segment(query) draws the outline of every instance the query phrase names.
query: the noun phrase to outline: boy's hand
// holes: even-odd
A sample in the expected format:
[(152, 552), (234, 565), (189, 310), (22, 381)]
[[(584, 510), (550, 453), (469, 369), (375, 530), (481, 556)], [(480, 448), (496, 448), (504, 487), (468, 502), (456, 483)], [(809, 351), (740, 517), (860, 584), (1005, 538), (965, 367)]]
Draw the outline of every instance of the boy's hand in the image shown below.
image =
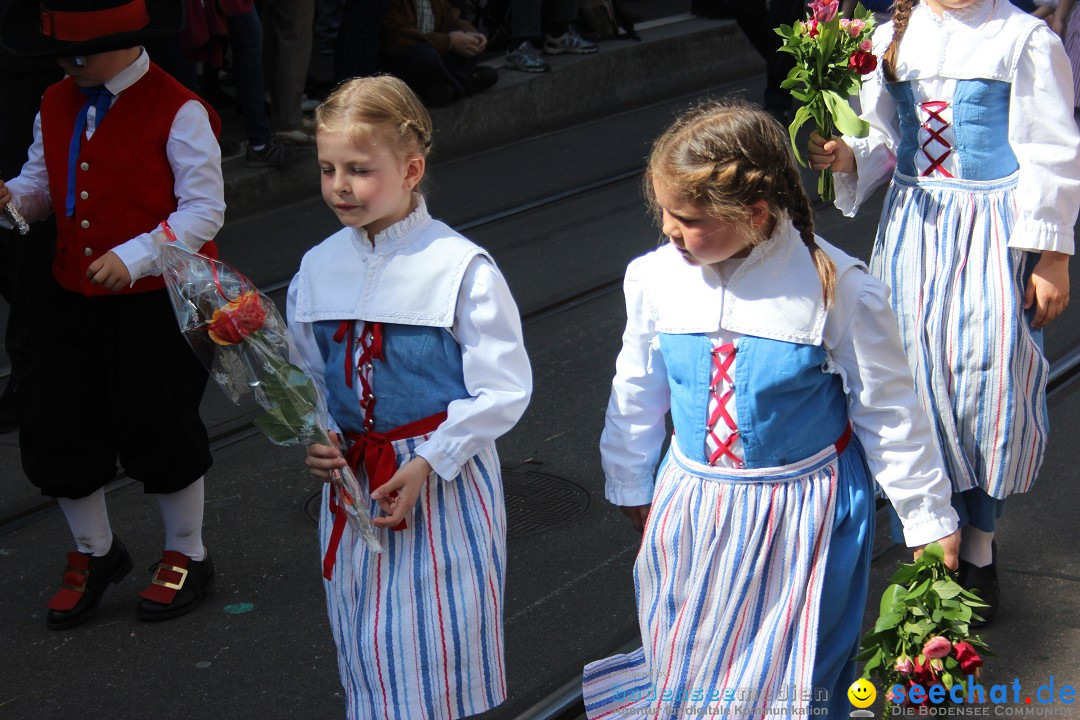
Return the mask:
[(310, 473), (326, 482), (333, 480), (332, 472), (348, 465), (341, 454), (338, 435), (331, 431), (328, 435), (332, 445), (314, 444), (307, 448), (306, 461)]
[(418, 456), (399, 468), (389, 481), (375, 490), (372, 496), (387, 515), (373, 518), (373, 524), (378, 527), (392, 528), (400, 523), (411, 511), (417, 501), (420, 491), (432, 472), (432, 468), (426, 459)]
[(0, 182), (0, 210), (12, 201), (12, 193), (5, 185), (1, 179)]
[(110, 251), (89, 265), (86, 276), (95, 284), (104, 286), (107, 290), (116, 291), (131, 285), (131, 276), (125, 264), (114, 252)]
[(1042, 251), (1041, 257), (1033, 271), (1026, 288), (1024, 309), (1029, 309), (1035, 302), (1037, 310), (1031, 324), (1035, 328), (1041, 328), (1046, 326), (1065, 310), (1069, 303), (1069, 281), (1068, 266), (1069, 256), (1060, 252)]
[(639, 532), (643, 532), (652, 505), (642, 505), (640, 506), (619, 506), (620, 511), (625, 515), (630, 518), (634, 528)]
[(808, 145), (809, 162), (811, 169), (819, 171), (831, 168), (835, 172), (856, 172), (857, 168), (853, 152), (841, 138), (837, 137), (826, 140), (814, 130), (809, 136)]
[[(959, 565), (960, 533), (959, 529), (951, 534), (936, 541), (942, 548), (944, 556), (944, 563), (949, 570), (957, 570)], [(914, 558), (917, 559), (922, 555), (924, 546), (914, 549)]]

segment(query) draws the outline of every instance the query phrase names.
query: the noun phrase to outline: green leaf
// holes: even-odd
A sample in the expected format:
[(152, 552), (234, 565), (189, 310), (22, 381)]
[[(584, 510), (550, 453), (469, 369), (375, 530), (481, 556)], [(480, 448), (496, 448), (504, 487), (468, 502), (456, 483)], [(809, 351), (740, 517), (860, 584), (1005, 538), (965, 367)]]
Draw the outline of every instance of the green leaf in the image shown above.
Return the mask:
[(845, 135), (853, 137), (865, 137), (869, 132), (869, 124), (857, 116), (847, 101), (833, 91), (825, 91), (822, 96), (838, 130)]
[(950, 673), (946, 672), (942, 674), (941, 678), (944, 685), (947, 689), (952, 687), (955, 683), (954, 676)]
[(895, 606), (901, 604), (906, 596), (906, 592), (905, 588), (899, 585), (891, 585), (886, 588), (882, 595), (879, 607), (879, 614), (884, 614), (888, 612), (893, 611)]
[(951, 599), (961, 594), (963, 589), (960, 585), (947, 578), (933, 582), (933, 588), (939, 597), (943, 599)]
[(253, 419), (253, 424), (261, 430), (273, 443), (281, 445), (289, 444), (295, 441), (297, 434), (294, 427), (282, 421), (270, 413), (265, 413)]
[(796, 159), (801, 166), (806, 167), (809, 165), (804, 161), (798, 146), (797, 139), (798, 132), (806, 122), (810, 119), (811, 113), (808, 105), (804, 105), (799, 107), (789, 127), (789, 134), (791, 145)]
[(922, 597), (930, 587), (931, 583), (931, 579), (926, 579), (913, 589), (907, 592), (907, 599), (917, 599)]
[(906, 587), (916, 576), (918, 572), (918, 565), (902, 563), (889, 580), (889, 583), (901, 585)]
[(895, 612), (890, 612), (881, 615), (877, 620), (874, 628), (875, 632), (880, 632), (891, 629), (896, 628), (902, 620), (902, 615)]
[(934, 542), (925, 546), (923, 553), (920, 559), (921, 564), (928, 566), (944, 562), (944, 556), (943, 551), (939, 543)]

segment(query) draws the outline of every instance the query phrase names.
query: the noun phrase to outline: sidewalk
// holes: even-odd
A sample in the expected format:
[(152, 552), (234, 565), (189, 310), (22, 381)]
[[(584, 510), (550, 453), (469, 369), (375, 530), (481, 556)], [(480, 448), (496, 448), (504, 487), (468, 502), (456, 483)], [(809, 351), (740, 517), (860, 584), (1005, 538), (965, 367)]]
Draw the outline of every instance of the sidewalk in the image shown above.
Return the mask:
[[(763, 63), (733, 21), (707, 20), (685, 14), (639, 24), (640, 40), (601, 40), (595, 55), (546, 57), (553, 70), (543, 74), (530, 74), (506, 68), (501, 57), (484, 63), (497, 68), (500, 81), (491, 89), (450, 106), (430, 111), (434, 122), (433, 160), (439, 162), (482, 151), (577, 122), (763, 71)], [(319, 183), (315, 161), (286, 170), (246, 168), (241, 154), (223, 162), (229, 220), (300, 199), (317, 196)], [(223, 139), (244, 140), (239, 117), (232, 108), (222, 111)]]

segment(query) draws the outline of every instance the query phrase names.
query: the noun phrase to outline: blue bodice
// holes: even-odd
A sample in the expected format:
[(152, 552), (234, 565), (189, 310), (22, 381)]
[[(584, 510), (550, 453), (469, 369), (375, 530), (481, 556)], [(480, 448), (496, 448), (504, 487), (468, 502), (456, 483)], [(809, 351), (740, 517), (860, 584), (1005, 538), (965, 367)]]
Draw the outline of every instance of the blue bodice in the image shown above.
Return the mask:
[[(382, 433), (446, 410), (450, 402), (470, 396), (464, 382), (461, 348), (446, 328), (382, 323), (383, 359), (373, 361), (372, 388), (375, 396), (374, 431)], [(354, 375), (352, 389), (345, 384), (346, 351), (347, 339), (335, 343), (334, 336), (340, 326), (340, 321), (320, 321), (313, 324), (315, 338), (326, 364), (324, 376), (327, 388), (329, 412), (344, 431), (363, 432), (363, 413), (357, 398), (358, 381)], [(355, 373), (355, 364), (350, 357), (349, 366)]]
[[(748, 336), (737, 338), (733, 380), (745, 468), (767, 468), (795, 463), (817, 453), (840, 437), (848, 423), (847, 400), (840, 376), (826, 371), (827, 356), (821, 347)], [(670, 334), (660, 333), (660, 346), (668, 372), (675, 440), (687, 458), (706, 464), (705, 451), (710, 383), (712, 372), (712, 340), (705, 334)]]
[[(955, 81), (955, 92), (951, 99), (946, 98), (951, 109), (951, 152), (958, 154), (959, 179), (982, 181), (1002, 179), (1017, 171), (1019, 164), (1008, 142), (1010, 84), (1001, 80), (969, 79)], [(901, 136), (900, 143), (896, 153), (898, 173), (914, 177), (919, 175), (915, 162), (916, 155), (921, 152), (922, 141), (920, 135), (922, 119), (911, 81), (886, 83), (886, 88), (896, 104)], [(933, 130), (940, 131), (941, 123), (929, 123)]]

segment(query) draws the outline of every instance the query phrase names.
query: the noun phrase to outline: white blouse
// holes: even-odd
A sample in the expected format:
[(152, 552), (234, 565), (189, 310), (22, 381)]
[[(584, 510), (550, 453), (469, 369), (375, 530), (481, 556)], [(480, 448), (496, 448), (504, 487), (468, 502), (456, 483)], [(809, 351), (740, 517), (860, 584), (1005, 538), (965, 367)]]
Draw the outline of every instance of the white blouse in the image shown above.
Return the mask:
[[(898, 53), (897, 72), (899, 80), (911, 80), (916, 102), (952, 100), (957, 79), (992, 79), (1010, 82), (1009, 144), (1020, 163), (1015, 194), (1018, 214), (1008, 246), (1022, 250), (1074, 252), (1074, 226), (1080, 201), (1080, 137), (1073, 115), (1073, 86), (1070, 62), (1058, 37), (1046, 24), (1014, 8), (1007, 0), (978, 0), (974, 5), (938, 16), (922, 2), (914, 8)], [(895, 103), (885, 88), (880, 66), (863, 84), (860, 95), (862, 118), (871, 124), (867, 138), (844, 137), (856, 156), (857, 172), (836, 174), (836, 207), (850, 218), (873, 191), (892, 176), (900, 136)], [(880, 58), (892, 37), (892, 22), (875, 29), (873, 50)], [(945, 159), (945, 168), (958, 177), (956, 153)], [(924, 169), (928, 162), (919, 151), (916, 166)], [(954, 146), (950, 129), (944, 137)], [(930, 137), (923, 129), (921, 141)]]
[[(525, 411), (532, 393), (531, 367), (524, 346), (519, 311), (502, 274), (485, 254), (474, 254), (469, 261), (456, 293), (452, 326), (448, 328), (461, 347), (464, 383), (470, 397), (452, 401), (447, 408), (447, 418), (427, 440), (417, 445), (416, 454), (426, 459), (441, 478), (454, 478), (469, 459), (513, 427)], [(315, 340), (312, 323), (298, 320), (297, 314), (318, 316), (320, 308), (308, 306), (301, 311), (299, 272), (290, 285), (287, 303), (289, 329), (301, 360), (313, 375), (323, 397), (327, 397), (324, 378), (325, 362)], [(373, 247), (381, 253), (410, 253), (442, 224), (433, 224), (422, 200), (409, 217), (375, 235)], [(323, 279), (328, 283), (345, 279), (308, 264), (312, 253), (305, 258), (304, 272), (313, 280)], [(355, 237), (350, 246), (369, 257), (371, 244), (365, 233), (346, 229), (342, 231)], [(426, 258), (422, 253), (416, 258), (430, 267), (446, 267), (445, 259), (430, 250)], [(353, 278), (349, 288), (343, 288), (340, 297), (350, 297), (363, 276)], [(396, 286), (401, 293), (422, 296), (424, 288)], [(334, 288), (323, 286), (321, 298), (330, 303)], [(365, 318), (356, 318), (355, 335), (360, 338)], [(363, 384), (354, 383), (359, 402)], [(376, 373), (370, 379), (377, 385)]]
[[(851, 423), (866, 452), (871, 473), (891, 501), (903, 523), (906, 542), (912, 547), (939, 539), (955, 531), (959, 521), (950, 503), (951, 488), (927, 417), (915, 395), (911, 375), (903, 353), (886, 286), (834, 248), (820, 242), (840, 268), (834, 299), (826, 312), (821, 341), (830, 358), (830, 370), (841, 374), (848, 396)], [(686, 262), (668, 246), (634, 260), (628, 267), (624, 284), (627, 319), (600, 446), (608, 501), (625, 506), (651, 504), (655, 471), (666, 432), (664, 419), (670, 405), (667, 372), (659, 345), (658, 327), (667, 322), (654, 311), (658, 306), (677, 313), (681, 302), (700, 292), (689, 286), (689, 278), (696, 275), (706, 284), (720, 283), (719, 275), (707, 266), (686, 271)], [(778, 231), (768, 243), (758, 246), (723, 291), (731, 303), (748, 288), (759, 295), (764, 286), (776, 290), (799, 285), (799, 280), (787, 276), (781, 263), (769, 262), (770, 256), (787, 251), (805, 254), (807, 260), (791, 273), (816, 272), (804, 247), (788, 225), (788, 231)]]
[[(168, 161), (174, 176), (174, 190), (178, 208), (166, 218), (180, 242), (193, 252), (198, 252), (206, 242), (214, 239), (223, 224), (225, 207), (220, 147), (212, 129), (206, 110), (198, 100), (190, 100), (181, 106), (174, 119), (166, 145)], [(35, 119), (33, 144), (19, 176), (6, 182), (16, 207), (29, 223), (47, 218), (53, 209), (42, 139), (40, 114)], [(155, 228), (147, 228), (147, 232), (123, 242), (112, 249), (129, 271), (132, 283), (145, 276), (160, 274), (154, 242), (150, 234)], [(116, 97), (144, 76), (149, 68), (149, 58), (144, 49), (138, 59), (104, 84)], [(86, 136), (90, 139), (96, 130), (96, 109), (91, 105), (87, 115)], [(11, 228), (6, 220), (0, 217), (0, 226)], [(130, 172), (137, 176), (140, 169), (131, 167)]]

